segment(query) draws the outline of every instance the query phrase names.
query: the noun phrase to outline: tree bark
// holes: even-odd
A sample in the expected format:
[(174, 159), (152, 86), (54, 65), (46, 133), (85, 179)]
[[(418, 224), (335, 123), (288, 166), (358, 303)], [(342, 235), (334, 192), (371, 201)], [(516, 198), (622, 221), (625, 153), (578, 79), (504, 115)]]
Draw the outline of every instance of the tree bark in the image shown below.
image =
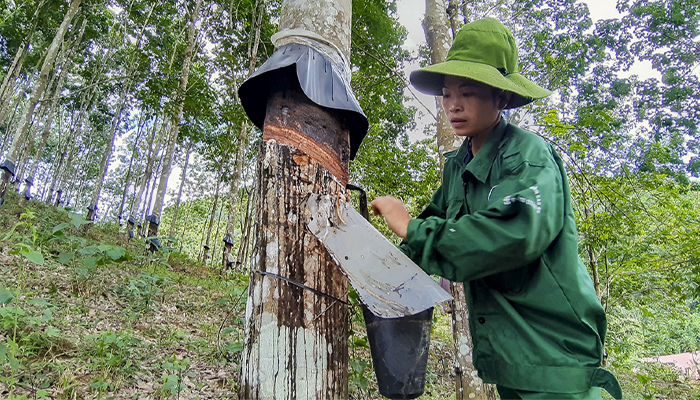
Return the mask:
[(0, 125), (1, 127), (11, 107), (10, 102), (15, 91), (16, 83), (18, 77), (29, 47), (29, 42), (19, 48), (12, 65), (8, 71), (3, 81), (2, 88), (0, 88)]
[[(344, 196), (348, 173), (349, 133), (346, 122), (336, 113), (313, 104), (302, 92), (296, 76), (279, 76), (274, 80), (275, 87), (268, 100), (256, 180), (256, 226), (246, 313), (246, 334), (243, 353), (239, 396), (243, 399), (337, 399), (348, 397), (348, 281), (321, 243), (306, 228), (308, 216), (305, 201), (312, 192)], [(311, 1), (285, 0), (282, 4), (279, 27), (281, 31), (288, 29), (304, 29), (319, 34), (335, 45), (340, 54), (328, 54), (337, 59), (350, 60), (351, 0), (327, 0)], [(279, 46), (298, 40), (293, 35), (275, 43)], [(349, 70), (349, 64), (338, 65)]]
[[(236, 218), (238, 207), (238, 193), (241, 179), (243, 164), (248, 138), (248, 126), (246, 122), (242, 122), (238, 139), (238, 145), (235, 165), (230, 186), (229, 197), (228, 218), (226, 228), (226, 235), (224, 239), (226, 244), (223, 248), (222, 266), (225, 270), (231, 263), (236, 261), (232, 259), (233, 242), (235, 237)], [(262, 20), (266, 4), (266, 0), (262, 0), (259, 5), (259, 10), (253, 27), (254, 31), (251, 36), (249, 55), (250, 53), (250, 59), (247, 76), (250, 76), (254, 71), (257, 60), (257, 56), (259, 45)]]
[[(33, 113), (37, 103), (43, 92), (48, 81), (48, 77), (65, 34), (71, 21), (76, 13), (78, 12), (81, 0), (72, 0), (68, 10), (51, 44), (48, 49), (38, 78), (33, 89), (28, 103), (16, 130), (14, 138), (6, 157), (7, 161), (14, 163), (19, 155), (19, 148), (24, 140), (28, 130), (30, 118)], [(0, 200), (4, 200), (6, 189), (11, 173), (7, 170), (3, 170), (2, 178), (0, 182)]]
[(247, 190), (247, 197), (246, 210), (243, 229), (241, 238), (239, 242), (239, 250), (235, 261), (236, 265), (235, 269), (240, 270), (243, 265), (247, 265), (248, 254), (250, 245), (251, 233), (251, 228), (253, 224), (253, 216), (251, 212), (252, 205), (254, 200), (253, 195), (254, 192)]
[[(130, 210), (130, 217), (136, 220), (141, 217), (139, 212), (142, 202), (142, 198), (153, 173), (153, 168), (157, 155), (160, 151), (161, 143), (166, 127), (165, 121), (161, 126), (161, 134), (156, 134), (158, 120), (157, 115), (153, 123), (153, 129), (152, 133), (149, 137), (149, 154), (138, 192), (136, 194)], [(154, 146), (154, 140), (155, 142), (155, 149)]]
[[(303, 153), (274, 141), (265, 141), (259, 152), (256, 215), (256, 243), (253, 252), (246, 315), (246, 336), (243, 354), (240, 399), (347, 399), (348, 359), (347, 335), (348, 307), (338, 300), (347, 301), (348, 282), (323, 246), (306, 228), (306, 214), (304, 199), (311, 193), (318, 193), (324, 188), (333, 194), (344, 194), (344, 186), (326, 170)], [(311, 288), (330, 297), (319, 295), (282, 280), (280, 276)]]
[(238, 196), (243, 166), (243, 160), (245, 157), (245, 150), (247, 142), (247, 132), (248, 128), (246, 123), (241, 124), (241, 131), (239, 135), (238, 145), (235, 166), (232, 174), (229, 192), (229, 198), (228, 217), (226, 227), (226, 236), (223, 240), (228, 244), (223, 247), (223, 263), (222, 268), (226, 269), (234, 261), (231, 254), (233, 247), (233, 242), (235, 237), (236, 217), (238, 210)]
[[(151, 213), (156, 219), (160, 220), (168, 179), (170, 174), (174, 148), (177, 141), (179, 130), (184, 108), (184, 103), (187, 87), (191, 63), (194, 54), (194, 50), (196, 42), (196, 23), (199, 13), (202, 0), (196, 0), (196, 4), (190, 14), (190, 19), (188, 27), (188, 38), (179, 85), (175, 94), (174, 99), (177, 111), (171, 120), (171, 127), (170, 138), (162, 162), (162, 169), (154, 204)], [(157, 232), (157, 226), (154, 231)]]
[(217, 179), (214, 200), (212, 207), (212, 211), (210, 217), (204, 248), (205, 248), (203, 259), (203, 266), (206, 266), (207, 260), (208, 251), (206, 251), (210, 248), (211, 240), (211, 235), (215, 217), (215, 215), (218, 209), (218, 204), (221, 182), (223, 175), (223, 167), (224, 163), (222, 159), (219, 164), (219, 168), (217, 172)]
[[(447, 59), (447, 53), (452, 42), (446, 12), (447, 8), (444, 0), (426, 0), (426, 12), (425, 17), (422, 23), (426, 39), (430, 50), (431, 64), (435, 64), (443, 62)], [(437, 142), (440, 160), (440, 165), (444, 165), (444, 153), (459, 147), (461, 143), (461, 139), (456, 136), (453, 131), (446, 116), (442, 110), (442, 97), (436, 97), (437, 121)]]
[(181, 200), (182, 193), (187, 179), (187, 170), (192, 147), (192, 143), (190, 143), (187, 148), (184, 165), (182, 170), (181, 179), (180, 185), (177, 197), (175, 202), (171, 224), (169, 232), (169, 236), (173, 237), (175, 233), (175, 228), (178, 216), (178, 213)]
[(459, 19), (459, 5), (460, 1), (456, 0), (448, 0), (447, 11), (448, 16), (451, 30), (452, 38), (454, 38), (459, 30), (461, 25)]
[[(125, 179), (124, 187), (117, 216), (117, 223), (121, 225), (122, 216), (127, 195), (130, 186), (131, 174), (133, 166), (133, 162), (137, 152), (139, 140), (141, 136), (145, 120), (141, 120), (138, 126), (136, 136), (134, 140), (134, 143)], [(143, 113), (141, 117), (143, 119)]]

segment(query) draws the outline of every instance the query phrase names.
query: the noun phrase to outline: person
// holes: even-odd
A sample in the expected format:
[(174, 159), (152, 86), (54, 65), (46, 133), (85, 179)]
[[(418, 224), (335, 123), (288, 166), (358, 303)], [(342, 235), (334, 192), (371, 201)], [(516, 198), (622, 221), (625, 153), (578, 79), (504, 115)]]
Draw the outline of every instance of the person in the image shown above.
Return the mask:
[(442, 97), (443, 107), (455, 134), (465, 139), (458, 150), (446, 153), (442, 182), (425, 210), (416, 218), (411, 217), (400, 200), (389, 196), (376, 198), (371, 204), (375, 214), (383, 216), (391, 230), (403, 239), (401, 249), (426, 272), (454, 281), (464, 282), (473, 346), (473, 362), (483, 382), (495, 384), (502, 399), (601, 399), (601, 387), (618, 400), (623, 394), (615, 376), (601, 367), (606, 329), (606, 318), (588, 273), (578, 255), (578, 239), (566, 173), (561, 159), (552, 146), (536, 135), (507, 123), (502, 116), (503, 110), (519, 107), (551, 94), (518, 73), (517, 47), (510, 31), (495, 19), (483, 19), (464, 26), (455, 37), (446, 61), (413, 72), (410, 77), (412, 85), (421, 92)]

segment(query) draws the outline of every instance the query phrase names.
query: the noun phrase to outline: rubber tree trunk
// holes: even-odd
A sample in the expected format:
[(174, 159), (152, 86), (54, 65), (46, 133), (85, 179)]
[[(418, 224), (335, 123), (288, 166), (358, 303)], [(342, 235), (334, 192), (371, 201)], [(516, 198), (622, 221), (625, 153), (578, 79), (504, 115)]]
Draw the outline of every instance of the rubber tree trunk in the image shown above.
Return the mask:
[(36, 31), (36, 26), (38, 22), (38, 16), (41, 9), (46, 3), (46, 0), (42, 0), (35, 8), (27, 34), (21, 43), (18, 47), (12, 62), (6, 73), (0, 86), (0, 126), (4, 120), (3, 112), (8, 104), (13, 92), (14, 87), (14, 83), (19, 75), (27, 53), (30, 47), (33, 36)]
[[(6, 157), (6, 161), (14, 164), (17, 160), (21, 144), (26, 140), (25, 137), (28, 131), (29, 123), (37, 103), (45, 88), (48, 80), (49, 73), (53, 66), (57, 54), (63, 40), (65, 34), (68, 29), (70, 22), (78, 11), (82, 0), (72, 0), (68, 10), (51, 43), (46, 53), (40, 73), (22, 117), (18, 125), (10, 148)], [(0, 178), (0, 205), (4, 200), (10, 177), (14, 175), (14, 165), (11, 171), (9, 168), (3, 169), (2, 178)]]
[[(136, 220), (140, 214), (139, 212), (142, 202), (142, 198), (153, 173), (153, 168), (157, 155), (160, 151), (162, 137), (165, 131), (165, 122), (161, 127), (161, 132), (158, 136), (156, 133), (157, 127), (157, 116), (153, 123), (153, 130), (149, 138), (149, 153), (144, 171), (138, 191), (136, 194), (130, 210), (130, 217)], [(155, 142), (155, 148), (154, 145), (154, 140)]]
[(3, 124), (12, 107), (10, 103), (17, 85), (17, 79), (28, 50), (29, 45), (28, 41), (25, 45), (20, 46), (11, 66), (3, 80), (2, 88), (0, 88), (0, 127)]
[(169, 232), (169, 236), (174, 237), (175, 233), (175, 228), (178, 216), (179, 208), (181, 200), (183, 190), (187, 179), (187, 171), (189, 163), (190, 156), (192, 148), (192, 143), (189, 143), (187, 149), (184, 164), (182, 169), (181, 178), (180, 184), (177, 197), (175, 202), (171, 224)]
[(247, 141), (247, 133), (248, 127), (246, 123), (242, 123), (239, 136), (236, 160), (232, 174), (229, 192), (229, 196), (228, 217), (226, 227), (226, 234), (224, 238), (224, 242), (222, 264), (224, 270), (234, 263), (232, 252), (233, 248), (239, 200), (239, 189), (242, 178), (243, 166), (243, 160), (245, 157), (245, 152)]
[(146, 120), (142, 114), (139, 122), (129, 162), (129, 165), (124, 180), (124, 187), (117, 215), (117, 223), (121, 225), (122, 216), (124, 209), (128, 192), (131, 182), (133, 163), (138, 151), (138, 146), (143, 130)]
[(170, 139), (165, 150), (165, 154), (162, 161), (162, 168), (157, 191), (151, 213), (152, 217), (158, 221), (151, 230), (157, 234), (157, 225), (159, 224), (172, 163), (174, 152), (174, 148), (177, 140), (184, 107), (184, 103), (188, 82), (191, 63), (194, 53), (197, 36), (196, 24), (198, 17), (202, 0), (197, 0), (193, 10), (190, 13), (190, 18), (188, 26), (188, 37), (179, 84), (174, 97), (174, 101), (176, 105), (176, 113), (171, 119), (171, 124)]
[(447, 14), (449, 19), (449, 23), (451, 30), (452, 38), (454, 38), (459, 30), (461, 26), (459, 18), (459, 12), (460, 0), (447, 0)]
[(223, 177), (223, 167), (224, 163), (223, 160), (219, 163), (219, 167), (217, 173), (217, 179), (214, 200), (212, 207), (212, 211), (210, 214), (210, 219), (207, 232), (204, 246), (203, 267), (207, 265), (208, 251), (211, 247), (211, 236), (215, 217), (218, 210), (218, 206), (220, 191), (221, 181)]
[(253, 216), (251, 212), (252, 205), (254, 201), (254, 197), (252, 192), (248, 189), (247, 194), (246, 212), (242, 231), (242, 236), (240, 240), (238, 254), (236, 261), (236, 266), (235, 268), (237, 271), (241, 269), (243, 265), (247, 265), (247, 261), (249, 252), (252, 227), (253, 223)]
[(134, 53), (131, 58), (126, 74), (127, 78), (122, 90), (118, 104), (116, 113), (113, 119), (111, 129), (111, 139), (109, 144), (105, 149), (100, 167), (100, 175), (95, 185), (89, 204), (87, 218), (89, 220), (93, 220), (97, 209), (100, 195), (107, 174), (109, 169), (109, 163), (113, 152), (114, 144), (121, 121), (122, 113), (126, 105), (126, 99), (129, 92), (131, 91), (132, 81), (131, 77), (135, 71), (137, 65), (135, 62), (136, 52), (140, 47), (143, 37), (144, 32), (156, 4), (157, 3), (153, 3), (139, 33)]
[(118, 102), (118, 106), (117, 111), (112, 123), (111, 130), (111, 135), (109, 143), (104, 150), (99, 170), (100, 174), (94, 185), (93, 192), (90, 199), (86, 219), (92, 221), (95, 217), (98, 205), (99, 198), (109, 167), (109, 162), (113, 152), (114, 143), (117, 135), (122, 113), (125, 103), (127, 93), (127, 89), (124, 89)]
[(58, 102), (69, 70), (71, 66), (71, 60), (76, 48), (81, 42), (88, 21), (85, 17), (75, 40), (73, 41), (69, 50), (62, 50), (61, 65), (61, 70), (55, 87), (54, 94), (49, 107), (48, 114), (45, 120), (42, 133), (41, 140), (39, 144), (33, 164), (28, 173), (28, 177), (33, 181), (45, 147), (47, 143), (58, 106)]
[[(238, 193), (241, 180), (246, 148), (248, 140), (248, 126), (246, 122), (243, 122), (240, 128), (236, 158), (229, 191), (229, 197), (228, 218), (226, 228), (226, 234), (223, 240), (224, 242), (222, 261), (222, 267), (224, 270), (237, 261), (233, 259), (232, 253), (234, 241), (239, 198)], [(257, 55), (259, 46), (262, 21), (266, 5), (266, 0), (259, 1), (257, 13), (253, 25), (252, 39), (250, 43), (250, 59), (247, 77), (250, 76), (254, 71), (257, 61)]]
[[(306, 228), (309, 216), (304, 202), (311, 193), (327, 193), (331, 195), (344, 195), (347, 182), (348, 159), (341, 154), (349, 154), (349, 131), (339, 117), (313, 103), (301, 92), (296, 76), (280, 76), (268, 100), (261, 147), (259, 153), (257, 179), (255, 243), (252, 257), (246, 316), (246, 334), (243, 353), (239, 396), (243, 399), (348, 399), (348, 309), (347, 305), (348, 281), (320, 242)], [(333, 42), (348, 60), (350, 51), (352, 0), (287, 0), (282, 3), (279, 30), (300, 28), (316, 33)], [(335, 143), (334, 153), (330, 157), (312, 137), (323, 143)], [(294, 42), (294, 37), (289, 37), (286, 43)]]

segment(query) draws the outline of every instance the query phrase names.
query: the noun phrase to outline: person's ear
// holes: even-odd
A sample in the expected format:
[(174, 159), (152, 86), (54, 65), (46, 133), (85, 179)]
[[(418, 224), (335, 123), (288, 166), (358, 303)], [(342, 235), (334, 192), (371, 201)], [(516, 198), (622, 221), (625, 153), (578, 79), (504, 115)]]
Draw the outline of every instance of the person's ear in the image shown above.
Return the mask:
[(512, 94), (512, 92), (504, 91), (500, 94), (499, 98), (499, 102), (498, 107), (500, 111), (503, 111), (509, 102), (511, 98)]

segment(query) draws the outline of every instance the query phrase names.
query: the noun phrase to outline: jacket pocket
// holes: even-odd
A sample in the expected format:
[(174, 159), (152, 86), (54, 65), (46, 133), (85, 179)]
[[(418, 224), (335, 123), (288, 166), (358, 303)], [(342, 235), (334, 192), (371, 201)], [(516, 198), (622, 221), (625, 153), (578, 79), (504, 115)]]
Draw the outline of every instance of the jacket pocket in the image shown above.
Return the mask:
[(536, 270), (541, 260), (537, 260), (529, 265), (492, 275), (484, 278), (485, 283), (490, 287), (501, 293), (514, 294), (520, 294), (526, 289)]

